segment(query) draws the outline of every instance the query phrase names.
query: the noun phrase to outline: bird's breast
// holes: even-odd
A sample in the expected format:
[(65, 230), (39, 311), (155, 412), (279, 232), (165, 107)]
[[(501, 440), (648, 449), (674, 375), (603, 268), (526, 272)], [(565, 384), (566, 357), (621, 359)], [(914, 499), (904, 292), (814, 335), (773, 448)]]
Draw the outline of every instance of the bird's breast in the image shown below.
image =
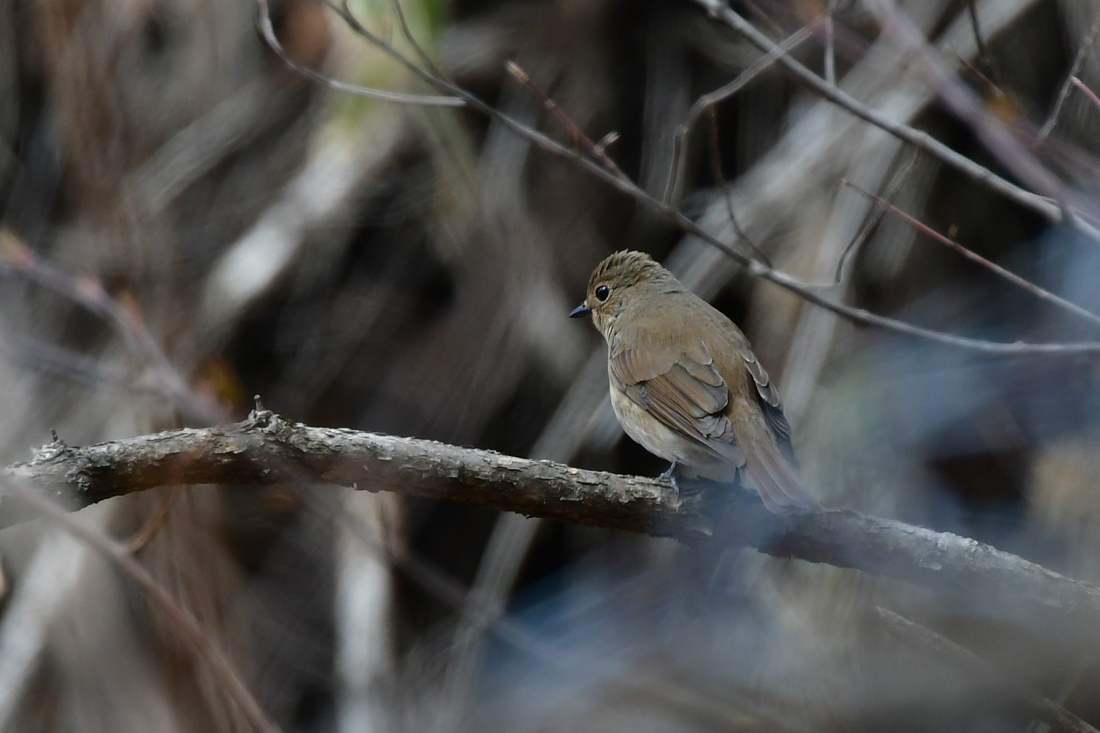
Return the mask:
[[(678, 463), (682, 469), (681, 473), (686, 476), (700, 476), (722, 481), (731, 480), (736, 472), (737, 464), (720, 456), (704, 443), (683, 434), (677, 430), (666, 425), (628, 397), (623, 391), (611, 386), (610, 393), (613, 409), (625, 433), (649, 452), (665, 460)], [(736, 450), (735, 446), (724, 446), (728, 449)]]

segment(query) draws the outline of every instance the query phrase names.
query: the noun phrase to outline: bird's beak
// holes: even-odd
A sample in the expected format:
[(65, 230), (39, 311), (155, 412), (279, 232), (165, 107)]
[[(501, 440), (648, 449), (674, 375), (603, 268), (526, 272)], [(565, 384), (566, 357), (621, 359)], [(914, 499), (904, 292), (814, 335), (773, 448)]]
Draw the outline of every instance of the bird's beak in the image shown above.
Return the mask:
[(582, 304), (573, 309), (569, 314), (569, 318), (576, 318), (581, 317), (590, 313), (592, 309), (586, 303), (582, 303)]

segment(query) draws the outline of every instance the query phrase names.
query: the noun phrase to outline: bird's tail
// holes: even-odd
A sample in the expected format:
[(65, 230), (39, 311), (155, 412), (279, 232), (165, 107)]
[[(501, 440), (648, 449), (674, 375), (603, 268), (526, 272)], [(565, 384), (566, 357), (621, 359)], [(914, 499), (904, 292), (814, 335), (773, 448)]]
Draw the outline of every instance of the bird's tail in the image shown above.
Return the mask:
[(766, 508), (773, 513), (785, 513), (797, 510), (812, 510), (821, 507), (806, 491), (795, 469), (782, 454), (774, 441), (769, 439), (751, 438), (747, 435), (734, 434), (745, 458), (745, 469), (755, 488), (760, 495)]

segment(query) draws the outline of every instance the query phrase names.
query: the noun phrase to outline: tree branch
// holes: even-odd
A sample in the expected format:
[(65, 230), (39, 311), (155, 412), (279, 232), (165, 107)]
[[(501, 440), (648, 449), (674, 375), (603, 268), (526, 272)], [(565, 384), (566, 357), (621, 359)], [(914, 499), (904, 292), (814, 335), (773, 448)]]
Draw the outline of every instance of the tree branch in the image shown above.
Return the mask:
[[(547, 461), (535, 461), (429, 441), (290, 423), (260, 408), (241, 423), (206, 429), (182, 429), (78, 448), (55, 441), (43, 447), (31, 462), (9, 466), (5, 475), (79, 508), (108, 498), (161, 486), (204, 484), (334, 483), (368, 491), (389, 491), (455, 501), (574, 523), (675, 538), (692, 544), (712, 540), (731, 547), (753, 547), (767, 554), (856, 569), (930, 587), (963, 601), (970, 612), (1030, 623), (1062, 625), (1068, 621), (1093, 622), (1100, 617), (1100, 590), (974, 540), (843, 510), (777, 515), (767, 512), (753, 493), (710, 485), (676, 494), (668, 481), (582, 470)], [(33, 517), (35, 509), (11, 494), (0, 501), (0, 527)]]

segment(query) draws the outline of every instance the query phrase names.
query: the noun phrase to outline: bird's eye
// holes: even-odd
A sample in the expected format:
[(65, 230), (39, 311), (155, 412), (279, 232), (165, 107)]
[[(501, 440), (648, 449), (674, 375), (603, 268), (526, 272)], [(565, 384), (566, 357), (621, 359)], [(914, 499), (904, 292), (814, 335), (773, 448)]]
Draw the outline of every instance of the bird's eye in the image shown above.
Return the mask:
[(610, 294), (610, 288), (606, 285), (600, 285), (595, 289), (594, 293), (597, 299), (601, 302), (606, 302)]

